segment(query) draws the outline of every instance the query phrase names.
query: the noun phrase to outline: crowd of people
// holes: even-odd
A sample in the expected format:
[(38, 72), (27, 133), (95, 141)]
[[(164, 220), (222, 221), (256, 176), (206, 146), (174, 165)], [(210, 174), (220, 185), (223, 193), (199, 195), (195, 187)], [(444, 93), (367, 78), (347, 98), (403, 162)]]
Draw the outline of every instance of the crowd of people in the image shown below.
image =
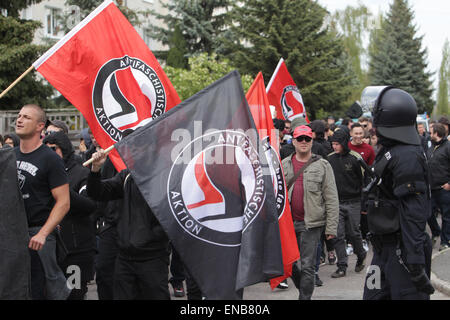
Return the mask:
[[(354, 271), (359, 273), (364, 269), (368, 249), (368, 240), (369, 230), (363, 190), (370, 180), (370, 168), (381, 148), (371, 118), (361, 117), (355, 121), (349, 118), (340, 120), (337, 126), (333, 115), (321, 120), (315, 120), (308, 124), (302, 118), (291, 120), (274, 119), (274, 126), (279, 130), (281, 143), (280, 153), (287, 182), (302, 165), (309, 165), (308, 160), (316, 154), (327, 160), (332, 172), (327, 175), (325, 170), (314, 170), (316, 178), (309, 178), (306, 171), (298, 177), (289, 194), (296, 233), (301, 254), (301, 268), (294, 267), (294, 284), (307, 287), (300, 290), (300, 299), (310, 299), (314, 286), (323, 286), (322, 282), (318, 275), (319, 266), (327, 261), (331, 264), (337, 264), (337, 269), (330, 277), (337, 278), (345, 277), (348, 266), (348, 256), (356, 253), (357, 259)], [(428, 160), (431, 175), (432, 213), (428, 220), (433, 246), (440, 239), (440, 251), (449, 247), (448, 237), (450, 230), (449, 204), (450, 153), (449, 120), (442, 116), (438, 121), (430, 121), (428, 133), (424, 124), (418, 124), (417, 129), (423, 150)], [(304, 207), (302, 203), (309, 203), (309, 194), (317, 195), (317, 181), (321, 187), (320, 209), (326, 213), (321, 215), (327, 218), (316, 225), (305, 228), (304, 226), (314, 213), (313, 209)], [(277, 287), (286, 290), (289, 284), (285, 281)], [(330, 184), (327, 176), (332, 176), (336, 187)], [(440, 213), (442, 217), (442, 226), (438, 224), (437, 217)], [(303, 229), (297, 226), (302, 223)]]
[[(146, 203), (128, 171), (117, 172), (106, 154), (100, 147), (89, 129), (80, 133), (80, 145), (75, 148), (69, 138), (69, 129), (63, 121), (47, 119), (45, 113), (39, 106), (30, 104), (23, 107), (18, 114), (15, 132), (0, 136), (0, 148), (14, 148), (17, 160), (18, 178), (24, 200), (30, 236), (31, 278), (31, 299), (85, 299), (89, 282), (95, 279), (99, 299), (170, 299), (169, 283), (176, 297), (183, 297), (186, 293), (188, 299), (203, 299), (202, 293), (187, 271), (164, 231)], [(336, 264), (336, 271), (329, 276), (334, 278), (345, 278), (348, 267), (348, 256), (354, 253), (357, 257), (355, 272), (364, 271), (369, 244), (369, 230), (364, 190), (371, 178), (370, 168), (380, 150), (379, 137), (370, 118), (362, 117), (355, 121), (349, 118), (341, 119), (338, 125), (333, 116), (307, 123), (303, 117), (290, 120), (273, 119), (280, 136), (280, 152), (301, 259), (294, 265), (292, 279), (299, 292), (299, 299), (311, 299), (315, 286), (324, 285), (318, 275), (319, 266), (325, 263)], [(450, 152), (449, 119), (443, 117), (436, 121), (430, 121), (429, 132), (422, 123), (417, 128), (430, 171), (432, 210), (428, 223), (434, 244), (440, 239), (440, 251), (450, 246)], [(71, 266), (78, 266), (81, 277), (79, 285), (69, 289), (66, 281), (72, 274)], [(283, 290), (289, 287), (285, 280), (277, 287)], [(93, 158), (93, 163), (85, 168), (82, 163)], [(130, 135), (133, 130), (126, 130), (122, 136)], [(442, 217), (442, 224), (437, 223), (439, 213)]]

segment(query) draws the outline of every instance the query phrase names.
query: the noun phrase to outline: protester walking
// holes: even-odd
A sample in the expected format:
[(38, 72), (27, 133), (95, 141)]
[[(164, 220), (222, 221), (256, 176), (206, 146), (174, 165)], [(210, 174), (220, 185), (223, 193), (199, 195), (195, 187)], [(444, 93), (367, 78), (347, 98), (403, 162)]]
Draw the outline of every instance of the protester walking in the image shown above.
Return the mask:
[(59, 264), (68, 279), (77, 269), (73, 269), (74, 265), (80, 271), (79, 287), (72, 290), (68, 300), (83, 300), (88, 290), (87, 283), (94, 277), (93, 273), (94, 267), (94, 258), (96, 251), (96, 243), (93, 216), (97, 208), (95, 201), (87, 197), (86, 187), (89, 170), (81, 165), (76, 158), (73, 146), (67, 135), (62, 131), (55, 131), (45, 137), (43, 142), (64, 160), (65, 168), (68, 175), (70, 191), (70, 210), (60, 224), (60, 233), (63, 241), (68, 251), (66, 257)]
[(16, 133), (20, 138), (20, 146), (16, 148), (18, 178), (25, 205), (29, 229), (30, 240), (29, 244), (31, 260), (31, 286), (33, 299), (49, 299), (54, 300), (67, 298), (71, 291), (67, 286), (65, 277), (56, 260), (56, 242), (55, 229), (62, 220), (70, 208), (70, 197), (68, 180), (63, 161), (56, 153), (42, 143), (41, 137), (46, 121), (46, 114), (39, 106), (31, 104), (23, 106), (18, 115), (16, 122)]
[(139, 299), (154, 299), (161, 300), (170, 299), (168, 286), (169, 242), (168, 238), (158, 221), (142, 196), (131, 175), (127, 169), (123, 170), (111, 179), (101, 180), (100, 169), (106, 158), (105, 152), (101, 150), (93, 154), (93, 161), (88, 181), (88, 195), (98, 200), (105, 201), (117, 199), (123, 199), (117, 227), (119, 242), (119, 254), (115, 265), (114, 299), (122, 300)]
[(302, 125), (293, 130), (293, 144), (295, 148), (295, 152), (292, 156), (288, 156), (282, 163), (290, 201), (295, 230), (301, 258), (293, 268), (292, 278), (299, 291), (299, 300), (310, 300), (314, 290), (315, 276), (315, 266), (319, 241), (324, 227), (327, 239), (334, 238), (337, 233), (339, 204), (336, 186), (332, 169), (329, 163), (325, 160), (311, 152), (312, 144), (312, 131), (310, 127)]
[(339, 199), (339, 217), (338, 232), (335, 241), (335, 247), (338, 259), (336, 272), (332, 274), (333, 278), (345, 277), (348, 264), (348, 260), (345, 240), (347, 236), (354, 248), (354, 252), (357, 256), (357, 262), (355, 268), (355, 272), (361, 272), (364, 268), (364, 264), (367, 253), (364, 249), (360, 230), (361, 204), (362, 190), (364, 182), (364, 170), (361, 164), (363, 160), (359, 154), (348, 148), (349, 135), (343, 130), (337, 130), (330, 139), (334, 152), (329, 155), (328, 159), (333, 169), (337, 187)]
[(433, 145), (429, 150), (429, 162), (431, 178), (432, 201), (435, 207), (439, 208), (442, 216), (441, 235), (441, 242), (439, 250), (441, 251), (450, 247), (450, 142), (446, 138), (446, 130), (443, 124), (437, 122), (433, 127), (431, 138)]

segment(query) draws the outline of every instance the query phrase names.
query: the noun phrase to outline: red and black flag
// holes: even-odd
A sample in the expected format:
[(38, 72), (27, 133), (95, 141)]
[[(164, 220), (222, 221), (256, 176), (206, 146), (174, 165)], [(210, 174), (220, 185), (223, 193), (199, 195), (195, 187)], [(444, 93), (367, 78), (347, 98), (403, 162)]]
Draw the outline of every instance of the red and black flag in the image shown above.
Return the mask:
[(258, 151), (260, 146), (259, 138), (243, 92), (239, 73), (234, 71), (135, 132), (115, 145), (145, 199), (171, 240), (185, 265), (207, 299), (241, 299), (240, 290), (245, 287), (283, 274), (283, 269), (279, 230), (275, 199), (270, 175), (264, 174), (265, 168)]
[(297, 86), (291, 76), (283, 59), (281, 58), (270, 80), (266, 90), (270, 104), (274, 106), (277, 113), (277, 118), (289, 120), (299, 117), (304, 117), (309, 124), (309, 122), (301, 94)]
[[(33, 64), (36, 70), (41, 74), (68, 100), (83, 114), (96, 140), (104, 150), (121, 139), (123, 130), (142, 126), (178, 104), (180, 100), (173, 86), (151, 51), (130, 23), (111, 0), (105, 1)], [(118, 171), (126, 167), (114, 150), (109, 156)]]
[(23, 300), (31, 298), (30, 289), (30, 256), (28, 250), (29, 237), (26, 213), (21, 192), (20, 192), (15, 152), (13, 148), (0, 148), (0, 202), (1, 206), (0, 213), (0, 300)]
[(293, 263), (300, 258), (290, 207), (287, 188), (285, 181), (279, 153), (279, 136), (277, 131), (274, 127), (264, 84), (262, 73), (260, 72), (255, 79), (246, 96), (251, 112), (260, 136), (272, 179), (272, 183), (275, 194), (277, 211), (279, 222), (284, 269), (284, 275), (270, 280), (272, 290), (283, 280), (291, 276)]

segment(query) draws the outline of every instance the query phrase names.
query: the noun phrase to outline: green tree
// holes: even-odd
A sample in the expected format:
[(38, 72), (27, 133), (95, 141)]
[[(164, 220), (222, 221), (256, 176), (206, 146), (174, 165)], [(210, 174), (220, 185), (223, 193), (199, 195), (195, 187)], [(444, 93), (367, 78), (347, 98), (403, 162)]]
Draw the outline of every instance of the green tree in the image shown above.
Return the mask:
[(164, 15), (152, 10), (151, 14), (157, 19), (164, 23), (162, 27), (160, 23), (153, 23), (151, 28), (152, 37), (166, 45), (171, 45), (170, 38), (176, 26), (178, 26), (185, 40), (186, 44), (187, 52), (191, 55), (203, 52), (211, 54), (220, 43), (217, 40), (220, 33), (222, 32), (227, 20), (227, 9), (231, 0), (175, 0), (161, 4), (169, 13)]
[(431, 113), (433, 106), (432, 94), (433, 90), (430, 78), (433, 74), (426, 71), (427, 65), (427, 53), (426, 49), (422, 49), (422, 42), (423, 36), (416, 36), (417, 29), (413, 22), (414, 14), (409, 5), (407, 0), (395, 0), (392, 4), (385, 20), (381, 25), (382, 30), (375, 33), (372, 37), (373, 43), (370, 50), (369, 75), (372, 85), (393, 85), (406, 91), (414, 97), (418, 105), (419, 113), (427, 112)]
[[(65, 3), (66, 10), (58, 17), (65, 33), (69, 32), (74, 26), (87, 16), (101, 4), (105, 0), (66, 0)], [(125, 15), (132, 25), (136, 26), (141, 24), (141, 20), (144, 15), (147, 14), (147, 11), (133, 10), (129, 8), (123, 4), (123, 0), (117, 1), (118, 7), (124, 15)]]
[[(0, 9), (8, 9), (8, 16), (0, 15), (0, 52), (3, 52), (0, 56), (0, 86), (1, 90), (5, 89), (25, 71), (29, 68), (32, 64), (47, 48), (43, 46), (32, 44), (33, 37), (36, 29), (40, 27), (41, 23), (34, 21), (30, 21), (18, 19), (18, 12), (22, 9), (26, 8), (29, 4), (40, 2), (38, 1), (0, 1)], [(0, 99), (0, 109), (20, 109), (24, 104), (31, 103), (36, 103), (47, 109), (52, 105), (48, 98), (52, 95), (52, 88), (41, 80), (38, 79), (35, 73), (30, 73), (11, 89), (5, 96)]]
[(351, 81), (353, 74), (348, 56), (345, 52), (341, 37), (324, 25), (324, 19), (328, 12), (315, 1), (309, 0), (245, 0), (233, 7), (230, 16), (234, 18), (230, 26), (231, 36), (222, 39), (225, 49), (223, 54), (231, 59), (232, 63), (237, 66), (242, 73), (255, 74), (260, 70), (268, 82), (280, 58), (284, 58), (289, 71), (302, 94), (310, 119), (314, 119), (318, 110), (333, 112), (346, 107), (345, 103), (355, 86)]
[(166, 61), (168, 66), (176, 68), (181, 68), (186, 69), (188, 66), (187, 50), (186, 46), (186, 42), (179, 27), (180, 26), (176, 26), (174, 31), (171, 36), (169, 40), (169, 45), (170, 49), (169, 49)]
[[(235, 69), (227, 59), (217, 60), (217, 54), (209, 55), (204, 53), (189, 57), (189, 70), (167, 66), (163, 69), (171, 81), (177, 92), (181, 100), (185, 100)], [(249, 75), (241, 75), (244, 90), (247, 91), (254, 79)]]
[(439, 71), (439, 82), (437, 96), (437, 111), (438, 115), (447, 115), (449, 111), (449, 91), (450, 69), (450, 44), (447, 38), (442, 51), (442, 60), (441, 65)]
[(368, 49), (364, 46), (365, 40), (369, 35), (369, 30), (377, 25), (372, 22), (378, 21), (373, 19), (373, 15), (368, 8), (360, 3), (359, 2), (357, 7), (348, 6), (343, 10), (339, 10), (333, 13), (330, 18), (330, 28), (342, 36), (344, 46), (345, 50), (350, 58), (354, 75), (357, 79), (358, 85), (358, 89), (354, 91), (347, 102), (349, 106), (355, 101), (360, 99), (361, 92), (365, 87), (369, 85), (368, 72), (366, 65)]
[(43, 0), (13, 0), (15, 1), (7, 0), (0, 0), (0, 9), (3, 9), (7, 10), (7, 16), (15, 18), (19, 18), (19, 13), (21, 10), (26, 8), (32, 4), (38, 3), (42, 1)]

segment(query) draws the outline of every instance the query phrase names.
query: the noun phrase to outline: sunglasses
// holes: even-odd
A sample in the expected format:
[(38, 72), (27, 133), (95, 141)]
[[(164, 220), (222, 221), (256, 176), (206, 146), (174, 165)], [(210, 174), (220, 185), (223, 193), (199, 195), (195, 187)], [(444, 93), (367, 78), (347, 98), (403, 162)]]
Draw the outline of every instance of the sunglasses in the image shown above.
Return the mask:
[(57, 131), (47, 131), (47, 129), (44, 133), (46, 137), (47, 136)]
[(52, 146), (50, 147), (49, 148), (56, 152), (57, 147), (55, 146)]
[(306, 142), (311, 142), (312, 138), (308, 136), (300, 136), (295, 139), (299, 142), (305, 141)]

